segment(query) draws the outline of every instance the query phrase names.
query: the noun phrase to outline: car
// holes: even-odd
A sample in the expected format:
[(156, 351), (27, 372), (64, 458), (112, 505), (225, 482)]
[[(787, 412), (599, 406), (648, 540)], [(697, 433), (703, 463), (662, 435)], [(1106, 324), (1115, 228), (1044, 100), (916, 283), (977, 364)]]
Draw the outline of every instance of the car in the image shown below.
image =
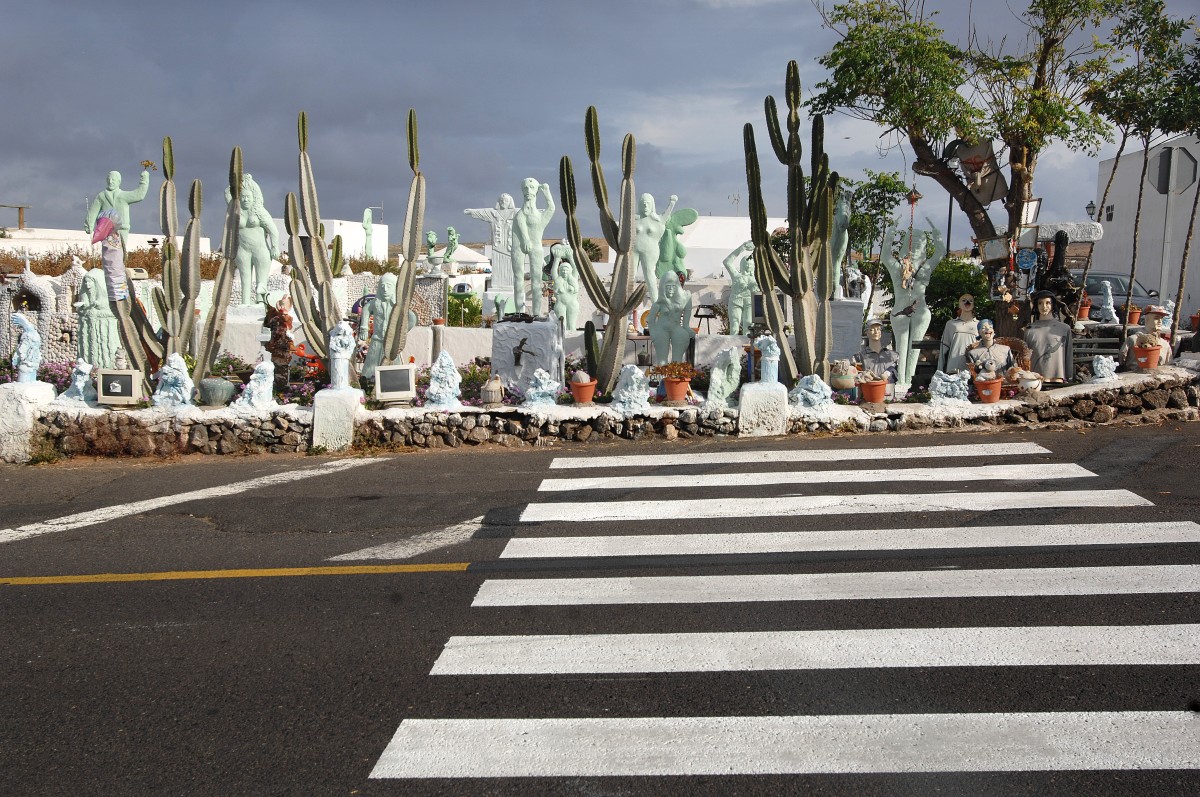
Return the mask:
[[(1101, 300), (1103, 293), (1102, 283), (1106, 281), (1110, 282), (1115, 307), (1125, 303), (1129, 284), (1129, 275), (1114, 272), (1088, 271), (1086, 290), (1093, 303), (1089, 316), (1090, 320), (1099, 320)], [(1131, 303), (1134, 307), (1141, 308), (1158, 302), (1160, 292), (1147, 289), (1135, 279)], [(1083, 271), (1072, 271), (1071, 276), (1078, 285), (1082, 277)]]

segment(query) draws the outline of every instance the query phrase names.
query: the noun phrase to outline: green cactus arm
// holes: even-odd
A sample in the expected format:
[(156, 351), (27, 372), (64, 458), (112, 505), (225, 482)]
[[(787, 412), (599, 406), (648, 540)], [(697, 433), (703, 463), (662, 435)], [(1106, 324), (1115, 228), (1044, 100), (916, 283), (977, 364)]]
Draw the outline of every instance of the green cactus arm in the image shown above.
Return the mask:
[(607, 187), (600, 161), (600, 144), (598, 114), (594, 106), (589, 106), (585, 115), (585, 143), (591, 167), (591, 174), (594, 196), (599, 210), (601, 231), (609, 245), (615, 248), (620, 248), (620, 231), (611, 211)]
[(785, 165), (789, 162), (788, 146), (783, 139), (780, 126), (776, 102), (773, 96), (768, 95), (764, 101), (764, 113), (770, 142), (777, 159)]
[[(312, 308), (313, 299), (311, 290), (306, 282), (300, 279), (294, 279), (290, 281), (289, 292), (293, 302), (293, 308), (297, 310), (296, 314), (308, 342), (308, 346), (314, 356), (324, 359), (328, 357), (327, 340), (324, 336), (324, 332), (314, 319)], [(302, 311), (296, 308), (307, 308)]]
[(174, 171), (173, 145), (170, 136), (163, 138), (163, 166), (164, 182), (160, 189), (160, 227), (162, 234), (168, 238), (172, 239), (177, 235), (178, 223), (178, 216), (176, 200), (176, 189), (173, 181)]
[(636, 144), (632, 134), (626, 134), (623, 140), (622, 149), (623, 179), (622, 177), (618, 244), (617, 248), (619, 252), (632, 252), (634, 248), (637, 228), (634, 218), (636, 213), (637, 199), (632, 176), (634, 166), (636, 159)]
[(232, 283), (232, 275), (239, 245), (240, 229), (240, 198), (242, 179), (242, 153), (239, 147), (235, 147), (232, 152), (228, 177), (229, 190), (231, 199), (227, 206), (222, 247), (222, 258), (214, 283), (211, 309), (205, 322), (204, 335), (193, 372), (193, 381), (198, 382), (210, 374), (212, 365), (220, 353)]
[(560, 160), (559, 176), (560, 196), (566, 219), (567, 238), (572, 250), (583, 287), (597, 309), (605, 313), (610, 313), (611, 306), (609, 293), (598, 276), (592, 262), (582, 246), (582, 238), (576, 214), (577, 196), (572, 165), (569, 156), (563, 156)]
[(193, 180), (189, 194), (189, 205), (190, 218), (184, 232), (180, 268), (180, 285), (183, 299), (179, 311), (179, 327), (180, 351), (189, 350), (195, 329), (195, 314), (196, 306), (201, 290), (200, 247), (200, 219), (202, 208), (202, 189), (200, 180)]
[(406, 262), (415, 264), (420, 250), (421, 230), (424, 221), (425, 201), (425, 176), (418, 173), (413, 179), (410, 188), (402, 236), (402, 254)]
[(420, 174), (419, 165), (419, 153), (417, 133), (417, 117), (415, 109), (410, 108), (407, 117), (407, 127), (406, 131), (408, 160), (411, 169), (415, 176)]
[(167, 302), (164, 287), (160, 285), (156, 285), (152, 287), (150, 294), (150, 299), (159, 318), (163, 320), (163, 331), (173, 338), (175, 330), (170, 327), (167, 320), (170, 313)]
[(408, 314), (415, 289), (415, 264), (406, 261), (400, 264), (397, 282), (397, 302), (389, 318), (384, 343), (384, 364), (391, 364), (399, 357), (405, 346), (409, 329), (408, 324)]

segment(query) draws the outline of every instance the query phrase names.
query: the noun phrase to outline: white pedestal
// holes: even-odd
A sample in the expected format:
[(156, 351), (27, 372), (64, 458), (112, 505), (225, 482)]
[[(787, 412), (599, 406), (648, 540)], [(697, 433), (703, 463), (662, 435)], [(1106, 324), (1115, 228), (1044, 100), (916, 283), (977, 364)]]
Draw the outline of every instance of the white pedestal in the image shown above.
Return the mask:
[(323, 448), (328, 451), (339, 451), (350, 447), (353, 442), (355, 414), (362, 404), (363, 391), (354, 388), (338, 389), (327, 388), (316, 393), (313, 404), (314, 408), (312, 442), (312, 448)]
[(264, 334), (265, 307), (259, 306), (233, 306), (228, 308), (224, 332), (221, 339), (221, 350), (230, 352), (242, 360), (250, 364), (256, 363), (263, 348), (260, 336)]
[(780, 383), (755, 382), (744, 385), (740, 389), (738, 428), (739, 436), (753, 437), (782, 435), (786, 433), (788, 412), (788, 396), (786, 388)]
[(832, 336), (831, 341), (830, 360), (849, 359), (860, 350), (863, 333), (864, 304), (861, 300), (851, 299), (830, 301)]
[(40, 407), (53, 401), (56, 396), (55, 388), (50, 384), (42, 382), (10, 383), (0, 384), (0, 459), (6, 462), (21, 464), (29, 461), (31, 454), (31, 434)]

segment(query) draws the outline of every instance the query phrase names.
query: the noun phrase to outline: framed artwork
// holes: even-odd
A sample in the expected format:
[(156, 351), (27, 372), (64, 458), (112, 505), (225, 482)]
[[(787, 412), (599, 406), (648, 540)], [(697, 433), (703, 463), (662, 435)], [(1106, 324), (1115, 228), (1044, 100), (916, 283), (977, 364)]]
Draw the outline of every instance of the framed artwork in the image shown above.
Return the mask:
[(1042, 202), (1042, 198), (1032, 198), (1024, 201), (1022, 212), (1022, 225), (1032, 225), (1037, 223), (1039, 213)]
[(1009, 238), (1005, 237), (990, 238), (982, 239), (978, 241), (981, 259), (985, 262), (1002, 261), (1007, 261), (1010, 256)]
[(1037, 248), (1039, 228), (1040, 229), (1038, 225), (1023, 224), (1018, 228), (1017, 247), (1032, 249)]

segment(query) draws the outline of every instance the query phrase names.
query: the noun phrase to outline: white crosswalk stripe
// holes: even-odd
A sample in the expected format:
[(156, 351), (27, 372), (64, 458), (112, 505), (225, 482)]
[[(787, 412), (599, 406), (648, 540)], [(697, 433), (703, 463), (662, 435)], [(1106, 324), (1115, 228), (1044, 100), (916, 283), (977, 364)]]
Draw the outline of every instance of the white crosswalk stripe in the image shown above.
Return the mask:
[[(537, 492), (548, 500), (529, 502), (499, 559), (515, 565), (561, 559), (563, 569), (618, 566), (623, 559), (669, 570), (689, 557), (789, 555), (879, 553), (877, 568), (850, 572), (776, 572), (771, 572), (487, 577), (471, 606), (510, 618), (502, 634), (451, 635), (429, 674), (436, 679), (588, 676), (637, 676), (686, 679), (706, 674), (920, 670), (925, 673), (973, 668), (1184, 667), (1200, 665), (1200, 624), (1141, 617), (1127, 621), (1050, 623), (1041, 616), (971, 624), (972, 617), (941, 627), (852, 627), (671, 630), (655, 607), (708, 606), (716, 619), (745, 617), (749, 607), (874, 604), (898, 607), (921, 601), (1041, 601), (1166, 596), (1200, 592), (1200, 565), (1101, 562), (1076, 566), (1054, 561), (1041, 566), (887, 567), (886, 555), (949, 557), (980, 551), (998, 554), (1127, 550), (1200, 543), (1200, 524), (1191, 521), (988, 524), (1008, 512), (1153, 507), (1152, 501), (1129, 490), (1071, 488), (1096, 475), (1074, 463), (1053, 462), (1052, 452), (1034, 443), (963, 445), (556, 458), (550, 470), (637, 468), (650, 472), (545, 479)], [(1025, 711), (1006, 706), (956, 713), (853, 713), (710, 716), (495, 717), (405, 718), (376, 764), (371, 779), (885, 773), (1051, 772), (1071, 770), (1200, 770), (1200, 725), (1188, 711), (1132, 710), (1118, 704), (1107, 711)], [(652, 632), (546, 633), (538, 624), (565, 610), (596, 618), (620, 605), (652, 622)], [(919, 520), (887, 527), (841, 528), (843, 515), (967, 512), (969, 525), (924, 526)], [(726, 521), (739, 518), (770, 518), (770, 531), (730, 532)], [(622, 490), (622, 500), (597, 500), (595, 491)], [(833, 486), (848, 494), (787, 494), (796, 487), (818, 493)], [(635, 495), (642, 490), (672, 491), (662, 501)], [(605, 521), (623, 533), (588, 534)]]

